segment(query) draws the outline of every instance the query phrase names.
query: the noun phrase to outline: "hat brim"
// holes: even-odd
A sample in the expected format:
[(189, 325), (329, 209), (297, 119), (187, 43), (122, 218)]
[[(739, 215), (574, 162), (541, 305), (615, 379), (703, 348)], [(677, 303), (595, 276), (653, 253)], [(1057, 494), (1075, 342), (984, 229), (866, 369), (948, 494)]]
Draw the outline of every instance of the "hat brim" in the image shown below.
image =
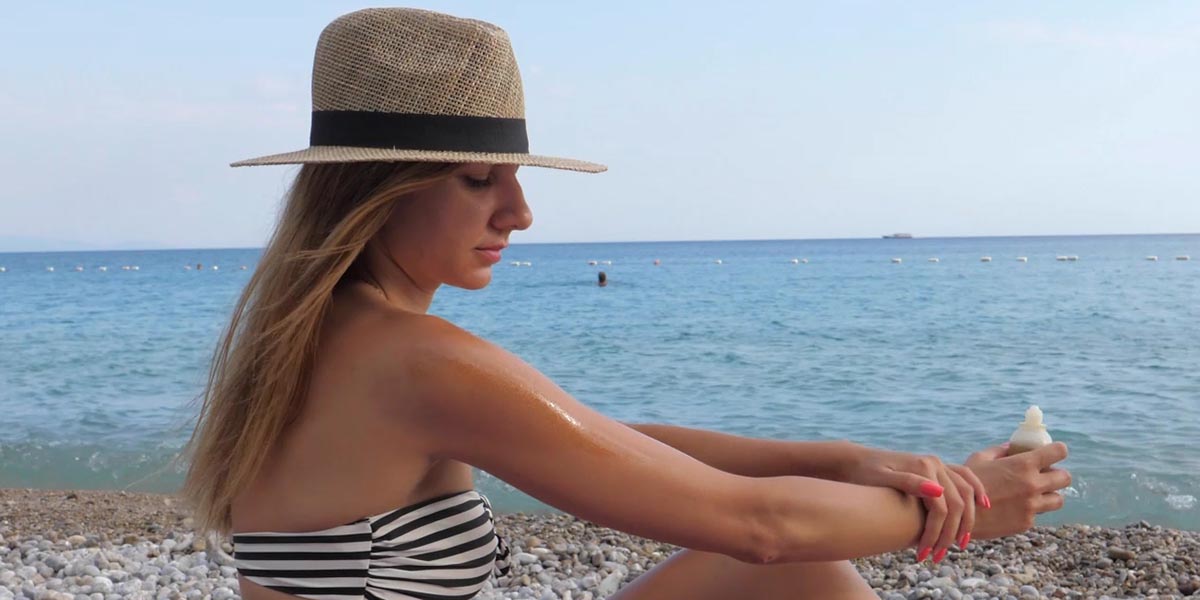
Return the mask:
[(598, 173), (608, 170), (605, 165), (572, 159), (517, 153), (490, 153), (417, 150), (339, 146), (312, 146), (302, 150), (253, 158), (232, 163), (231, 167), (295, 164), (324, 163), (415, 161), (462, 163), (475, 162), (495, 164), (514, 164), (593, 173)]

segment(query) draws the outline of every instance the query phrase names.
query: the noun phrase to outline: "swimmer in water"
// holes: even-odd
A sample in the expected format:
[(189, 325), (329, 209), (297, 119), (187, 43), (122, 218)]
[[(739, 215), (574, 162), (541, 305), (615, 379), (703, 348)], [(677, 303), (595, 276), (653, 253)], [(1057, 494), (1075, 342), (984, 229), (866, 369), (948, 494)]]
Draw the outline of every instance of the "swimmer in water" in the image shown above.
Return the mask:
[(598, 274), (598, 287), (605, 287), (607, 284), (607, 277), (605, 271), (600, 271)]
[[(488, 286), (512, 233), (528, 229), (534, 220), (517, 172), (522, 165), (592, 172), (605, 170), (595, 163), (529, 154), (520, 76), (508, 37), (497, 25), (423, 10), (382, 8), (354, 12), (334, 20), (316, 42), (310, 148), (234, 163), (238, 165), (300, 164), (277, 225), (217, 347), (195, 431), (182, 456), (189, 460), (183, 493), (193, 508), (198, 539), (211, 531), (231, 537), (241, 596), (247, 600), (329, 597), (474, 597), (494, 574), (508, 574), (508, 546), (495, 529), (490, 503), (475, 488), (474, 469), (481, 469), (566, 513), (607, 527), (675, 545), (680, 549), (610, 595), (610, 600), (768, 598), (877, 598), (849, 559), (915, 547), (919, 558), (941, 561), (952, 546), (1027, 531), (1037, 513), (1059, 509), (1070, 475), (1051, 466), (1067, 456), (1062, 443), (1006, 458), (999, 445), (976, 452), (961, 466), (934, 457), (872, 448), (845, 441), (759, 439), (679, 426), (618, 421), (583, 403), (519, 356), (428, 311), (442, 285), (477, 291)], [(927, 439), (946, 426), (930, 413), (929, 433), (905, 439)], [(525, 326), (514, 321), (512, 335), (520, 336)]]

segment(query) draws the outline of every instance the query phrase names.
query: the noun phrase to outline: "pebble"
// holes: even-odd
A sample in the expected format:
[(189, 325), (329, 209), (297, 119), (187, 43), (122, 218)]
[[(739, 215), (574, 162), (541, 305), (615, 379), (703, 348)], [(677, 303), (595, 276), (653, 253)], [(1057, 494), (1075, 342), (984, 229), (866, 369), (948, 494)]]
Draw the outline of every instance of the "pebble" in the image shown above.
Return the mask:
[(936, 577), (925, 581), (926, 585), (936, 588), (946, 588), (954, 586), (955, 582), (949, 577)]
[(1192, 577), (1190, 578), (1185, 575), (1180, 575), (1178, 578), (1178, 589), (1181, 595), (1185, 596), (1194, 595), (1200, 595), (1200, 577)]
[(619, 571), (614, 571), (604, 578), (598, 586), (596, 593), (602, 597), (611, 595), (617, 591), (623, 579), (623, 575)]

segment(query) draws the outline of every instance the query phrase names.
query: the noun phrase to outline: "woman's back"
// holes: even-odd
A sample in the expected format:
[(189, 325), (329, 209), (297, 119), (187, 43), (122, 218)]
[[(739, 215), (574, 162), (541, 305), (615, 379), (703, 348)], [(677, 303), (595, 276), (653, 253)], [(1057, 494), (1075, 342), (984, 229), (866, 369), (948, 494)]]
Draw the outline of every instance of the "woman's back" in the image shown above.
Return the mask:
[(372, 296), (374, 289), (360, 282), (339, 289), (323, 324), (313, 366), (311, 382), (299, 417), (286, 429), (277, 448), (271, 452), (267, 464), (251, 486), (237, 497), (232, 507), (233, 531), (309, 531), (339, 525), (366, 515), (372, 515), (437, 496), (473, 488), (470, 467), (458, 461), (433, 459), (407, 443), (406, 427), (410, 426), (392, 408), (400, 403), (421, 401), (405, 397), (405, 389), (382, 389), (373, 375), (379, 369), (404, 370), (405, 357), (395, 351), (411, 346), (390, 339), (386, 357), (379, 354), (382, 319), (390, 321), (389, 331), (395, 331), (396, 320), (428, 318), (420, 315), (407, 315)]
[[(232, 505), (233, 535), (243, 594), (249, 599), (278, 597), (278, 590), (307, 596), (342, 584), (351, 597), (380, 579), (394, 579), (397, 586), (429, 586), (416, 566), (457, 573), (452, 591), (473, 593), (493, 570), (493, 557), (503, 558), (503, 545), (494, 535), (490, 506), (472, 490), (471, 467), (458, 461), (432, 458), (407, 443), (406, 423), (393, 408), (398, 404), (423, 400), (405, 396), (405, 387), (381, 386), (376, 369), (408, 370), (405, 352), (416, 348), (395, 342), (397, 327), (406, 320), (426, 317), (405, 314), (374, 297), (374, 289), (354, 281), (338, 290), (323, 323), (312, 370), (312, 379), (299, 417), (287, 427), (260, 474)], [(393, 338), (381, 355), (380, 334)], [(320, 574), (324, 569), (339, 576), (335, 581)]]

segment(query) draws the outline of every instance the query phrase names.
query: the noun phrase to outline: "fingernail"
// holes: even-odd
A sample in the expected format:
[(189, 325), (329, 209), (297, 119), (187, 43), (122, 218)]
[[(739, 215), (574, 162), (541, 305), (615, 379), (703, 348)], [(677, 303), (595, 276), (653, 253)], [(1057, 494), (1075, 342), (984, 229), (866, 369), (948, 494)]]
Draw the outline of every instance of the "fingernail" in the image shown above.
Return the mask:
[(989, 498), (986, 494), (982, 496), (982, 503), (984, 507), (984, 508), (989, 509), (991, 508), (991, 503)]
[(946, 554), (948, 549), (944, 548), (944, 549), (938, 551), (934, 556), (933, 561), (935, 565), (942, 560), (943, 560)]
[(963, 535), (959, 541), (959, 545), (960, 549), (964, 549), (965, 550), (969, 542), (971, 537), (969, 531)]
[(929, 555), (932, 551), (932, 547), (927, 547), (920, 550), (917, 556), (917, 562), (921, 562), (925, 560)]
[(920, 493), (924, 496), (934, 498), (941, 497), (944, 491), (943, 487), (931, 481), (923, 481), (919, 487)]

